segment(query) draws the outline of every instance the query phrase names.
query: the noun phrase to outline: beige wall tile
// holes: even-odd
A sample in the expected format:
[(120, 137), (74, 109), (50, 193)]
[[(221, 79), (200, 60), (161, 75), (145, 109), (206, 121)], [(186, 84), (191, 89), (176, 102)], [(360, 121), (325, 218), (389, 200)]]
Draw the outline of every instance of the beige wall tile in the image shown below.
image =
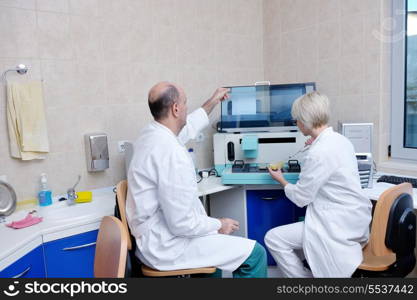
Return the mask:
[(233, 68), (238, 66), (237, 61), (237, 57), (235, 54), (238, 50), (237, 46), (239, 37), (235, 35), (231, 34), (227, 34), (219, 33), (216, 37), (216, 42), (215, 40), (216, 46), (216, 57), (215, 59), (216, 65), (223, 67), (229, 67)]
[(381, 21), (380, 12), (372, 12), (374, 13), (364, 14), (364, 41), (365, 53), (380, 53), (383, 41), (381, 37), (384, 33), (381, 29)]
[[(71, 80), (75, 86), (76, 91), (71, 95), (76, 98), (73, 101), (79, 105), (103, 105), (109, 102), (110, 96), (113, 95), (113, 90), (110, 94), (107, 90), (110, 88), (106, 83), (106, 64), (102, 60), (97, 57), (86, 57), (73, 62), (75, 65), (75, 77)], [(112, 75), (116, 77), (119, 71)]]
[(154, 24), (161, 26), (171, 27), (175, 26), (177, 17), (176, 10), (176, 1), (174, 0), (153, 0), (152, 3), (152, 12), (153, 20)]
[(131, 61), (148, 63), (156, 61), (155, 50), (155, 45), (154, 43), (152, 27), (144, 27), (136, 23), (134, 29), (129, 32), (130, 37), (129, 48)]
[(319, 9), (318, 10), (318, 22), (327, 22), (333, 20), (339, 20), (341, 15), (341, 7), (342, 1), (338, 0), (320, 0), (318, 4)]
[(341, 52), (342, 56), (359, 55), (363, 53), (364, 49), (364, 29), (363, 20), (364, 20), (362, 15), (353, 15), (355, 16), (350, 16), (342, 18), (341, 27), (341, 33), (342, 43)]
[(68, 13), (68, 0), (37, 0), (37, 9), (40, 11), (47, 11), (64, 13)]
[(329, 96), (329, 97), (334, 96), (338, 96), (340, 93), (340, 87), (341, 83), (340, 79), (339, 60), (337, 59), (333, 59), (329, 60), (320, 60), (318, 66), (317, 85), (317, 89), (321, 92)]
[[(78, 175), (84, 175), (86, 168), (85, 154), (84, 149), (80, 150), (76, 152), (60, 153), (51, 153), (48, 157), (47, 164), (48, 162), (48, 169), (47, 171), (49, 184), (54, 194), (62, 194), (66, 195), (67, 189), (73, 186), (76, 182), (78, 178)], [(85, 175), (81, 179), (80, 185), (78, 185), (76, 189), (77, 191), (88, 189), (83, 182), (86, 180)]]
[(342, 5), (341, 8), (342, 16), (346, 16), (358, 14), (364, 11), (365, 10), (364, 3), (367, 1), (359, 0), (344, 0), (340, 2), (343, 4)]
[(299, 31), (295, 31), (297, 32), (287, 32), (282, 34), (281, 39), (281, 51), (280, 62), (283, 64), (295, 65), (296, 64), (298, 60), (299, 44)]
[(329, 98), (331, 113), (329, 122), (330, 126), (332, 126), (334, 130), (338, 130), (339, 126), (339, 122), (342, 122), (342, 118), (343, 114), (341, 112), (341, 106), (340, 104), (342, 100), (341, 97), (337, 96), (330, 96), (327, 98)]
[(0, 44), (0, 49), (1, 57), (19, 57), (34, 58), (38, 57), (39, 50), (37, 38), (36, 23), (36, 12), (28, 10), (2, 7), (0, 10), (0, 36), (2, 37), (2, 41)]
[(299, 23), (297, 28), (308, 28), (312, 26), (317, 24), (318, 20), (318, 13), (320, 8), (319, 5), (319, 0), (308, 0), (310, 1), (299, 0), (297, 3), (297, 8), (299, 16)]
[(155, 45), (154, 50), (154, 58), (156, 63), (161, 64), (175, 64), (177, 55), (177, 33), (174, 28), (165, 26), (153, 26), (153, 44)]
[(38, 22), (40, 54), (41, 58), (48, 59), (71, 59), (73, 56), (73, 49), (69, 32), (69, 16), (61, 14), (45, 12), (38, 12), (37, 17)]
[(19, 8), (28, 9), (32, 9), (32, 10), (36, 9), (36, 0), (0, 0), (0, 6), (12, 7)]
[(363, 100), (362, 95), (358, 94), (356, 95), (346, 95), (340, 96), (338, 103), (338, 109), (339, 113), (338, 114), (340, 122), (364, 122), (368, 119), (365, 116), (365, 110), (359, 109), (357, 107), (363, 107)]
[(202, 30), (202, 25), (199, 20), (201, 15), (198, 14), (198, 8), (201, 1), (189, 0), (177, 0), (174, 4), (175, 8), (175, 12), (174, 10), (176, 20), (175, 24), (176, 28), (179, 32), (188, 31), (192, 29), (197, 31)]
[(364, 94), (370, 94), (379, 93), (381, 89), (380, 85), (381, 83), (381, 58), (379, 54), (364, 55)]
[(48, 107), (46, 110), (46, 116), (48, 129), (48, 133), (50, 148), (51, 153), (58, 152), (62, 152), (67, 153), (69, 152), (80, 151), (81, 146), (81, 138), (79, 135), (81, 123), (80, 117), (80, 113), (74, 113), (74, 107), (70, 108), (58, 108)]
[(80, 59), (93, 58), (102, 57), (103, 53), (101, 46), (101, 38), (103, 35), (101, 28), (101, 21), (97, 18), (93, 18), (89, 16), (82, 16), (70, 15), (69, 20), (69, 27), (70, 39), (72, 44), (74, 48), (74, 54), (75, 58)]
[[(92, 16), (94, 17), (98, 16), (98, 1), (100, 1), (100, 5), (101, 4), (101, 0), (67, 0), (69, 1), (69, 11), (71, 14)], [(135, 2), (143, 2), (141, 1), (132, 1)]]
[(139, 129), (146, 125), (147, 121), (140, 117), (141, 116), (142, 106), (137, 104), (130, 104), (128, 105), (112, 105), (111, 108), (109, 120), (111, 120), (112, 127), (110, 125), (109, 134), (111, 139), (115, 141), (120, 140), (135, 140), (139, 132)]
[(106, 61), (104, 64), (105, 80), (107, 103), (112, 104), (124, 104), (129, 102), (130, 94), (129, 86), (130, 66), (122, 60), (123, 61), (115, 60), (110, 61)]
[(130, 22), (126, 15), (115, 15), (111, 18), (104, 17), (100, 19), (101, 37), (101, 46), (103, 53), (103, 57), (105, 61), (122, 60), (126, 63), (130, 61), (130, 35), (128, 34)]
[[(134, 2), (133, 1), (125, 0), (116, 0), (118, 1), (110, 0), (97, 0), (99, 1), (98, 6), (98, 15), (102, 17), (108, 21), (118, 18), (119, 19), (128, 19), (130, 6), (130, 2)], [(116, 25), (118, 24), (113, 24)]]
[[(196, 24), (192, 26), (198, 26), (195, 28), (201, 28), (201, 30), (207, 31), (216, 32), (217, 28), (217, 24), (222, 22), (221, 17), (225, 15), (223, 15), (224, 11), (228, 11), (224, 7), (226, 6), (225, 1), (219, 0), (214, 0), (210, 1), (195, 1), (197, 4), (197, 14), (199, 17)], [(177, 19), (179, 23), (182, 22)]]
[(364, 60), (362, 56), (351, 56), (347, 57), (341, 58), (340, 64), (341, 84), (341, 95), (357, 95), (361, 96), (363, 92), (364, 88), (363, 89), (364, 84), (363, 79), (364, 81), (364, 73), (363, 66)]
[(304, 63), (313, 63), (311, 62), (317, 63), (319, 56), (318, 28), (317, 24), (305, 29), (301, 30), (297, 32), (298, 38), (298, 61)]
[(41, 64), (42, 68), (42, 75), (44, 80), (43, 84), (44, 90), (44, 97), (45, 103), (48, 108), (73, 106), (77, 104), (76, 93), (78, 89), (76, 85), (76, 66), (73, 62), (56, 60), (42, 60)]
[(281, 16), (280, 11), (281, 9), (280, 4), (281, 0), (266, 0), (264, 1), (263, 10), (263, 20), (264, 32), (265, 38), (270, 38), (270, 36), (277, 35), (279, 36), (282, 30), (281, 26)]
[(341, 51), (341, 44), (342, 40), (341, 35), (341, 28), (340, 21), (331, 21), (329, 22), (324, 22), (319, 24), (319, 31), (318, 35), (319, 43), (319, 58), (324, 59), (339, 58)]

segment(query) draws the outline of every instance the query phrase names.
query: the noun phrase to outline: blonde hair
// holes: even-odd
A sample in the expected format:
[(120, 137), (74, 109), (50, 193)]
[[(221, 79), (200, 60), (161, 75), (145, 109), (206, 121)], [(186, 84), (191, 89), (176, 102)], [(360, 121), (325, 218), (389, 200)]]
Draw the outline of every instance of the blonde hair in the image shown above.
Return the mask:
[(304, 95), (300, 97), (293, 103), (292, 108), (291, 114), (294, 119), (302, 122), (306, 128), (311, 129), (317, 128), (327, 124), (329, 122), (330, 110), (329, 98), (325, 95), (323, 95), (316, 91)]

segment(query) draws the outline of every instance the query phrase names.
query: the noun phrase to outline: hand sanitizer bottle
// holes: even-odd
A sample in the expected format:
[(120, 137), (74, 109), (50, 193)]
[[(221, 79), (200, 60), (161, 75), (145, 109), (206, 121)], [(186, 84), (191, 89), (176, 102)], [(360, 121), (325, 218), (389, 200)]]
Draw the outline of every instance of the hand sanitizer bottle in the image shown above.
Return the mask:
[(52, 192), (47, 187), (47, 176), (44, 172), (43, 174), (42, 172), (40, 180), (41, 185), (41, 189), (38, 194), (39, 205), (42, 206), (47, 206), (52, 204)]

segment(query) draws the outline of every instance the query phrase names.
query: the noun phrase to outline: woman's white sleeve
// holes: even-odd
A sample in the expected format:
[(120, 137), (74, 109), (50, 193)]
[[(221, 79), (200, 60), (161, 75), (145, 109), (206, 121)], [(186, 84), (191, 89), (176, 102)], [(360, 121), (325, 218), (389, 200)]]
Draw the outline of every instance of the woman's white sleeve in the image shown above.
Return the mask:
[(300, 174), (298, 182), (295, 184), (287, 184), (285, 188), (285, 193), (287, 197), (299, 207), (303, 207), (307, 205), (315, 199), (319, 190), (328, 180), (333, 171), (330, 165), (330, 161), (326, 160), (322, 157), (317, 155), (308, 155), (305, 160)]

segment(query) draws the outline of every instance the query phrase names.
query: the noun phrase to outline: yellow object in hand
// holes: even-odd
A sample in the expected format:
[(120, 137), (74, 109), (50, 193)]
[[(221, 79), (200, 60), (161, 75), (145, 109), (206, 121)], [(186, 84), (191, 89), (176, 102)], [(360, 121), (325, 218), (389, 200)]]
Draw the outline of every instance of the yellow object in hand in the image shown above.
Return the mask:
[(269, 164), (269, 167), (274, 171), (282, 169), (285, 163), (284, 161), (279, 161), (281, 162), (278, 162), (274, 164)]
[(84, 191), (80, 192), (77, 192), (77, 198), (75, 200), (76, 203), (80, 203), (91, 202), (92, 200), (92, 192), (90, 191)]

